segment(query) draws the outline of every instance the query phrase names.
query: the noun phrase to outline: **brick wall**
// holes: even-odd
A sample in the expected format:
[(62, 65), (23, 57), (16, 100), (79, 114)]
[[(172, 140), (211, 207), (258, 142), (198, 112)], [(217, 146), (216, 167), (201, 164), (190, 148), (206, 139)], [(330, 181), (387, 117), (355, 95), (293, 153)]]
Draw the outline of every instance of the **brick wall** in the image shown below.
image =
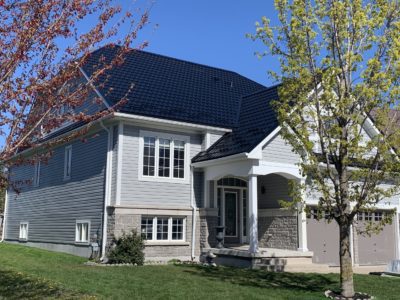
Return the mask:
[(284, 249), (297, 250), (298, 246), (297, 221), (297, 216), (270, 216), (266, 217), (260, 217), (258, 220), (259, 247), (273, 248)]
[(200, 219), (200, 248), (206, 248), (215, 247), (217, 243), (216, 238), (216, 227), (218, 224), (218, 217), (216, 216), (209, 216), (205, 215), (207, 216), (201, 216)]

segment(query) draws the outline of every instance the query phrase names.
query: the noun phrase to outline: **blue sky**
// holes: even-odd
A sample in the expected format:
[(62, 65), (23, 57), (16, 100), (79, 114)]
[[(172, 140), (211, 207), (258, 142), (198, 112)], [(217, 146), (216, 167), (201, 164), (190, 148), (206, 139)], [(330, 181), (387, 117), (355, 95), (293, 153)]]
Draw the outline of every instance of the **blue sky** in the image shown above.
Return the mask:
[[(149, 46), (145, 49), (148, 51), (234, 71), (267, 86), (274, 83), (267, 75), (267, 70), (279, 71), (279, 65), (276, 58), (266, 57), (260, 59), (255, 56), (254, 52), (265, 50), (265, 46), (260, 42), (254, 42), (244, 35), (255, 32), (255, 22), (261, 20), (262, 15), (273, 20), (272, 22), (276, 21), (276, 14), (272, 0), (196, 0), (156, 0), (153, 5), (150, 15), (151, 24), (141, 33), (139, 38), (149, 40)], [(159, 24), (157, 29), (153, 29), (155, 24)]]

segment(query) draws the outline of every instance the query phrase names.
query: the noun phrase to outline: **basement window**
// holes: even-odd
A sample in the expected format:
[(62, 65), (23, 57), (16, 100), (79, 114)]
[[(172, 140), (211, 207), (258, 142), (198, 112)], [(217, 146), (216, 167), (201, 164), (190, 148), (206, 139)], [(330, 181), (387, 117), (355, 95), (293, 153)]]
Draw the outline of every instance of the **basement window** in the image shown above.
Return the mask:
[(89, 242), (90, 226), (90, 221), (76, 221), (76, 231), (75, 242), (80, 243), (87, 243)]
[(19, 239), (25, 241), (29, 240), (28, 239), (28, 226), (29, 226), (28, 222), (21, 222), (20, 224), (19, 235)]
[(141, 233), (145, 236), (146, 240), (151, 241), (185, 241), (186, 217), (155, 216), (142, 216), (141, 223)]

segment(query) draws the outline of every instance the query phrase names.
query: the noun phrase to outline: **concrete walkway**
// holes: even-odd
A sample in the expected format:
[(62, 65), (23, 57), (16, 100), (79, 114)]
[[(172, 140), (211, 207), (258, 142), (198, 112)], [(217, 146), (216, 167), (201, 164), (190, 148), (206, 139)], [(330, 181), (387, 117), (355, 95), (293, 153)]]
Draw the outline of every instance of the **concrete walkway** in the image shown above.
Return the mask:
[[(341, 268), (337, 267), (331, 267), (327, 265), (319, 264), (310, 264), (304, 265), (306, 264), (302, 265), (290, 265), (285, 268), (285, 272), (293, 272), (316, 273), (326, 274), (331, 273), (339, 273)], [(368, 274), (371, 272), (381, 272), (386, 271), (387, 266), (385, 265), (378, 265), (374, 266), (354, 266), (352, 271), (356, 274)]]

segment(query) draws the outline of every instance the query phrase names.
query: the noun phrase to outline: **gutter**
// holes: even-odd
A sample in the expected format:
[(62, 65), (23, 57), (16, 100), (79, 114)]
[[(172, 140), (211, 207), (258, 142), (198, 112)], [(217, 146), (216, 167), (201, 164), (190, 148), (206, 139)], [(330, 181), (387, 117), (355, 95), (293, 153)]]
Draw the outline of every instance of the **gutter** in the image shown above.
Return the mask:
[(102, 243), (101, 248), (101, 256), (100, 260), (103, 261), (106, 256), (107, 233), (108, 217), (107, 208), (110, 201), (111, 190), (112, 160), (112, 152), (113, 132), (109, 128), (105, 127), (103, 121), (100, 121), (100, 126), (108, 133), (107, 154), (106, 172), (105, 185), (104, 202), (103, 221)]
[(75, 132), (83, 129), (88, 126), (93, 126), (97, 124), (97, 123), (101, 123), (105, 120), (107, 120), (113, 117), (115, 113), (110, 113), (102, 117), (91, 122), (85, 124), (79, 127), (73, 129), (48, 140), (44, 142), (38, 144), (33, 148), (29, 148), (23, 151), (12, 156), (8, 161), (13, 160), (13, 159), (23, 155), (29, 155), (29, 152), (33, 151), (33, 149), (36, 149), (44, 145), (48, 142), (56, 138), (60, 139), (65, 137)]
[(193, 169), (194, 169), (191, 165), (190, 172), (191, 177), (190, 184), (190, 199), (192, 210), (192, 230), (191, 249), (191, 256), (192, 262), (195, 258), (195, 241), (196, 219), (196, 206), (194, 200), (194, 189), (193, 191), (194, 185), (194, 180), (193, 173), (194, 175)]

